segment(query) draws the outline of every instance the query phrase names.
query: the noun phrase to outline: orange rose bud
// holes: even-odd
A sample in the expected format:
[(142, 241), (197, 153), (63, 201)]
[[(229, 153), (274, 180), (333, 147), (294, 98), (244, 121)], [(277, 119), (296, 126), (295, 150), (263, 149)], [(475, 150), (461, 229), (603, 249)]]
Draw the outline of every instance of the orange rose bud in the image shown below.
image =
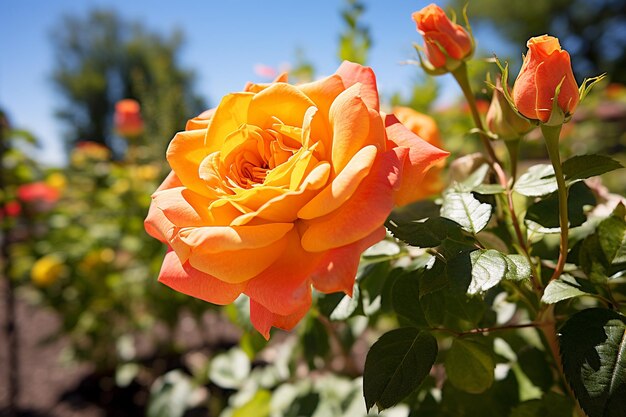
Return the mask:
[(501, 82), (498, 77), (489, 108), (486, 117), (486, 124), (495, 139), (511, 140), (519, 138), (532, 129), (533, 125), (526, 119), (520, 116), (513, 110), (503, 94)]
[(474, 43), (470, 34), (461, 26), (451, 21), (440, 7), (434, 4), (430, 4), (421, 10), (413, 13), (412, 18), (416, 23), (418, 32), (423, 36), (425, 43), (425, 49), (427, 58), (434, 69), (444, 69), (448, 71), (452, 71), (464, 60), (468, 58), (472, 55), (474, 48)]
[(139, 103), (135, 100), (131, 99), (124, 99), (117, 102), (115, 106), (115, 112), (114, 119), (115, 129), (121, 136), (128, 137), (132, 137), (140, 135), (143, 131), (144, 125), (141, 115)]
[[(569, 55), (567, 51), (562, 50), (558, 38), (546, 35), (531, 38), (527, 43), (529, 49), (513, 88), (513, 99), (518, 112), (530, 119), (538, 120), (545, 123), (551, 119), (553, 108), (560, 109), (562, 116), (555, 115), (551, 124), (562, 124), (574, 112), (579, 101), (579, 89), (573, 74)], [(557, 106), (552, 106), (558, 85), (560, 84)]]

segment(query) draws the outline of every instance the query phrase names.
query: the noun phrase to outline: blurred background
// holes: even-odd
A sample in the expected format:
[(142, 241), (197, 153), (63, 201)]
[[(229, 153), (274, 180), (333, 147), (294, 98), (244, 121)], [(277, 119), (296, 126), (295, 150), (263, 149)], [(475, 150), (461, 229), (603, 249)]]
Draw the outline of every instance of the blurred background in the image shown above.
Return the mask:
[[(192, 116), (218, 104), (224, 94), (241, 90), (247, 81), (267, 82), (287, 70), (292, 82), (307, 82), (332, 73), (344, 58), (374, 67), (386, 109), (403, 104), (437, 119), (445, 146), (457, 157), (476, 151), (476, 141), (466, 139), (472, 122), (451, 77), (429, 78), (414, 64), (417, 56), (412, 44), (422, 42), (409, 15), (428, 4), (424, 1), (320, 0), (315, 5), (292, 1), (164, 2), (100, 0), (40, 2), (3, 0), (0, 4), (0, 150), (2, 157), (0, 184), (1, 257), (0, 330), (0, 415), (19, 416), (265, 416), (271, 400), (284, 416), (316, 415), (365, 415), (358, 379), (369, 342), (363, 330), (386, 320), (385, 311), (349, 313), (349, 322), (335, 309), (342, 298), (320, 297), (319, 306), (293, 334), (276, 333), (269, 345), (249, 327), (245, 300), (220, 309), (165, 288), (156, 282), (165, 247), (145, 234), (142, 224), (153, 192), (169, 170), (163, 154), (171, 138)], [(486, 112), (490, 93), (485, 86), (485, 73), (497, 74), (492, 54), (509, 61), (516, 75), (527, 38), (546, 33), (559, 37), (564, 48), (570, 52), (577, 80), (607, 72), (608, 78), (578, 110), (564, 138), (564, 154), (603, 153), (626, 163), (626, 0), (546, 0), (539, 2), (509, 0), (505, 9), (498, 0), (470, 1), (469, 13), (479, 48), (470, 68), (477, 96)], [(545, 150), (532, 132), (522, 153), (525, 159), (544, 159)], [(604, 177), (609, 190), (623, 194), (626, 186), (622, 172)], [(440, 4), (461, 11), (465, 0), (453, 0)], [(405, 415), (402, 410), (390, 410), (388, 415)]]

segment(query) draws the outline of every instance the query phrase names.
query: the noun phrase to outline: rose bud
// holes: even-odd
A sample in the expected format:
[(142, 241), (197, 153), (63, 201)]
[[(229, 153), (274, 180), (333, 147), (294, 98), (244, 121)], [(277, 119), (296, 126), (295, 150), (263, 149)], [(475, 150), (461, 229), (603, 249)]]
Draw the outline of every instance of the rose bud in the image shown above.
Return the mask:
[[(554, 125), (567, 121), (574, 111), (579, 101), (579, 89), (573, 74), (569, 55), (567, 51), (562, 50), (558, 38), (546, 35), (534, 37), (527, 42), (528, 50), (521, 69), (513, 87), (513, 99), (518, 112), (530, 119), (537, 120), (543, 123), (549, 122)], [(560, 84), (557, 106), (553, 106), (554, 97)], [(560, 114), (552, 115), (553, 108), (559, 110)]]
[(518, 115), (511, 107), (509, 103), (504, 96), (500, 79), (498, 78), (494, 89), (492, 99), (486, 117), (486, 124), (493, 137), (498, 139), (509, 140), (518, 139), (533, 128), (533, 125), (526, 119)]
[(459, 66), (462, 61), (470, 58), (474, 50), (474, 43), (470, 34), (461, 26), (451, 21), (440, 7), (434, 4), (430, 4), (421, 10), (413, 13), (412, 18), (416, 23), (418, 32), (423, 36), (425, 43), (425, 51), (427, 59), (434, 70), (440, 69), (444, 72), (453, 70)]

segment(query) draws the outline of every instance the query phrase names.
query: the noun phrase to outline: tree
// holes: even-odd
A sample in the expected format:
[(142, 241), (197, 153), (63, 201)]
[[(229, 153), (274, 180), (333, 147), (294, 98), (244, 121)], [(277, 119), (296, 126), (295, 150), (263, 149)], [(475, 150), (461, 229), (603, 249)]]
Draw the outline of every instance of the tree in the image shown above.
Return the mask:
[(112, 116), (115, 102), (124, 98), (133, 98), (141, 102), (146, 124), (145, 136), (152, 143), (166, 144), (175, 131), (183, 127), (186, 120), (204, 109), (203, 101), (193, 93), (194, 73), (179, 65), (179, 54), (183, 38), (180, 32), (176, 32), (166, 37), (145, 29), (141, 24), (127, 21), (111, 11), (96, 10), (83, 17), (67, 16), (54, 28), (52, 38), (57, 61), (51, 79), (65, 102), (57, 109), (57, 115), (67, 126), (67, 145), (83, 140), (95, 141), (118, 151), (112, 129)]
[(342, 10), (341, 15), (345, 25), (344, 31), (340, 34), (339, 43), (338, 56), (341, 61), (346, 60), (363, 64), (367, 62), (368, 55), (372, 42), (369, 27), (361, 23), (360, 19), (366, 9), (364, 4), (358, 0), (346, 0), (345, 8)]
[[(559, 38), (566, 49), (570, 52), (576, 77), (580, 82), (585, 77), (591, 77), (605, 72), (609, 74), (612, 81), (626, 83), (626, 0), (550, 0), (534, 1), (514, 0), (506, 2), (506, 7), (502, 6), (501, 0), (482, 0), (478, 2), (471, 2), (469, 6), (471, 18), (477, 22), (493, 22), (496, 29), (523, 51), (525, 43), (530, 37), (548, 33)], [(461, 8), (467, 0), (454, 0), (455, 8)]]

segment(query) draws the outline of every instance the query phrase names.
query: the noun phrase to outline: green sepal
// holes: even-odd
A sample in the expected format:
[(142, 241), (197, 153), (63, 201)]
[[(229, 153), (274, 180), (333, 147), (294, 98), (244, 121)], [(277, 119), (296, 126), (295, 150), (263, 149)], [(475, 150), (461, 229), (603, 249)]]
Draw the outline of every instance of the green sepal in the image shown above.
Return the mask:
[(582, 102), (586, 97), (595, 84), (599, 83), (601, 81), (606, 78), (606, 73), (605, 73), (598, 76), (590, 78), (584, 78), (583, 82), (579, 88), (579, 102)]

